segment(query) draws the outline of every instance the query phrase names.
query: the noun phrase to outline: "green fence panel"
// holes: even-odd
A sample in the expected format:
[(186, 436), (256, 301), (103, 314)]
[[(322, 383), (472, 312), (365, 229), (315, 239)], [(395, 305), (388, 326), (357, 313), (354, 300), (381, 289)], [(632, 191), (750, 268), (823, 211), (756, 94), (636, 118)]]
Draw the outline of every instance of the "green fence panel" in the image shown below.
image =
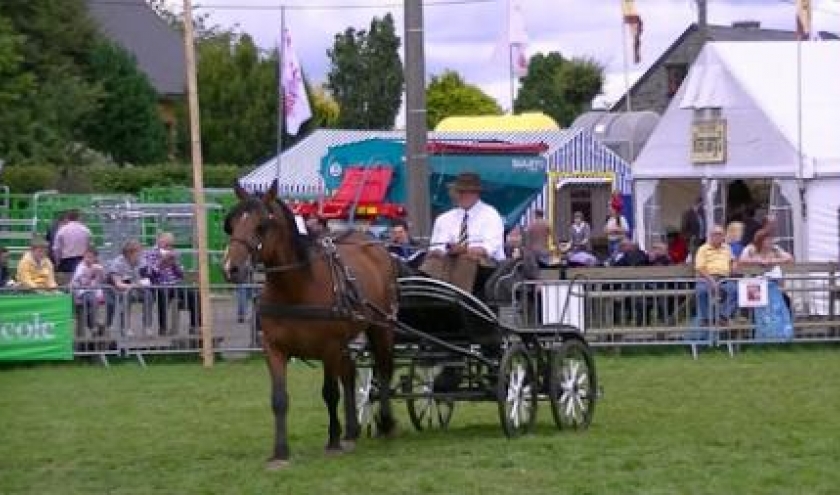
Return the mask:
[(74, 323), (72, 297), (67, 294), (0, 294), (0, 361), (59, 360), (69, 360), (73, 358), (73, 333)]

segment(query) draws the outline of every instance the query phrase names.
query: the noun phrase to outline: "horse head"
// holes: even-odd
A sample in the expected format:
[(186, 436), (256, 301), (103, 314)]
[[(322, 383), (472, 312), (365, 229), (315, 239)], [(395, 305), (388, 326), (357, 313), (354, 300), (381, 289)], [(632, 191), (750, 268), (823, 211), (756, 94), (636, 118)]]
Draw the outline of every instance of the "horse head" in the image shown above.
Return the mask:
[(249, 193), (237, 182), (234, 186), (234, 191), (239, 201), (225, 217), (224, 228), (229, 237), (229, 241), (223, 263), (225, 278), (232, 283), (242, 283), (246, 281), (254, 263), (261, 262), (268, 268), (272, 267), (281, 269), (304, 261), (307, 257), (306, 237), (300, 233), (294, 216), (290, 209), (277, 198), (277, 182), (274, 181), (268, 191), (260, 197)]

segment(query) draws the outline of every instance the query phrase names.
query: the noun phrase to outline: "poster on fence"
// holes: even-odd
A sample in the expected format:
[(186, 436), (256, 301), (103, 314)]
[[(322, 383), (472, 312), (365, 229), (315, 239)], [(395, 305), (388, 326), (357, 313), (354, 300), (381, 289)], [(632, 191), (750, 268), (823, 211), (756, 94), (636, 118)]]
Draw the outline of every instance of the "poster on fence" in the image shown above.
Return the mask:
[(585, 332), (585, 319), (583, 289), (579, 286), (575, 289), (581, 293), (572, 291), (572, 284), (567, 282), (540, 286), (540, 296), (542, 325), (552, 325), (563, 324), (576, 327), (581, 333)]
[(744, 278), (738, 280), (738, 306), (744, 308), (751, 308), (766, 307), (768, 303), (768, 286), (767, 279), (763, 278)]
[(0, 296), (0, 361), (57, 360), (69, 360), (73, 358), (73, 331), (74, 325), (72, 300), (69, 294), (11, 294)]

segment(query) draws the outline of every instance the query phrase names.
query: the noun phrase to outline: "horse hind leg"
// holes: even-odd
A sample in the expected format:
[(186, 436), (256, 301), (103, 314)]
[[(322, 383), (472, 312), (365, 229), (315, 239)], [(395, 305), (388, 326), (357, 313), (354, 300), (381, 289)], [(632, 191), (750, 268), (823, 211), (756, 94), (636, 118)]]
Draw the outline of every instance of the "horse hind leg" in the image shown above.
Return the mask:
[(325, 361), (324, 366), (324, 377), (322, 389), (322, 396), (327, 408), (329, 417), (328, 440), (325, 449), (328, 454), (343, 452), (340, 440), (342, 429), (337, 410), (340, 396), (336, 374), (336, 365)]
[(356, 395), (356, 368), (355, 363), (350, 355), (344, 355), (342, 361), (341, 381), (342, 387), (346, 429), (342, 444), (345, 451), (350, 451), (354, 450), (356, 441), (360, 435), (360, 428), (357, 408)]
[(288, 395), (286, 385), (286, 359), (283, 354), (266, 346), (266, 359), (271, 377), (271, 398), (272, 408), (275, 420), (275, 436), (273, 453), (266, 467), (271, 470), (283, 468), (288, 464), (290, 453), (287, 441), (287, 429)]
[(393, 355), (393, 332), (390, 327), (372, 326), (367, 331), (374, 357), (374, 371), (379, 397), (379, 413), (376, 418), (378, 435), (389, 437), (394, 435), (396, 428), (396, 423), (391, 406), (390, 397), (394, 364)]

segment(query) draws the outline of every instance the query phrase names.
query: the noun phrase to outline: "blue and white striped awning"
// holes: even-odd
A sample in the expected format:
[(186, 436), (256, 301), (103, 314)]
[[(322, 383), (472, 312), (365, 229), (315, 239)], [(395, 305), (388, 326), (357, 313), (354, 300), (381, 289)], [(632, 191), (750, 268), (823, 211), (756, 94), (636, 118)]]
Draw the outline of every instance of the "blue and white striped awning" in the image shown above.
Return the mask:
[[(614, 188), (624, 195), (629, 195), (631, 191), (631, 172), (629, 164), (594, 138), (586, 129), (569, 129), (571, 130), (512, 132), (474, 131), (454, 132), (430, 132), (428, 138), (432, 140), (462, 140), (466, 141), (495, 140), (516, 143), (544, 142), (549, 148), (544, 154), (548, 161), (549, 172), (611, 173), (615, 178)], [(275, 178), (279, 178), (280, 193), (284, 196), (303, 197), (317, 196), (323, 191), (324, 183), (320, 173), (321, 160), (331, 147), (374, 138), (389, 139), (405, 139), (405, 131), (380, 131), (319, 129), (281, 154), (279, 170), (276, 158), (267, 161), (241, 179), (242, 186), (252, 190), (264, 190)], [(537, 198), (532, 208), (545, 208), (546, 189)]]

